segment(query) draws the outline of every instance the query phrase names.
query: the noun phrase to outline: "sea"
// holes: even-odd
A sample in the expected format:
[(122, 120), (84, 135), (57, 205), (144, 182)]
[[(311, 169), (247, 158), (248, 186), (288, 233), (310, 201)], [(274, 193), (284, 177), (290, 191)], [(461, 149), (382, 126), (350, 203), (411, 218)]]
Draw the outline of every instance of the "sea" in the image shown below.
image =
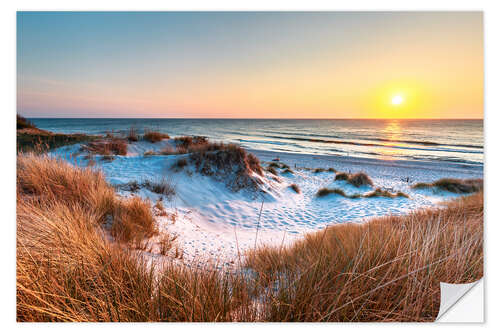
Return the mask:
[(358, 119), (181, 119), (163, 118), (159, 119), (119, 118), (29, 118), (37, 127), (54, 132), (67, 133), (105, 134), (126, 135), (131, 127), (140, 134), (147, 130), (161, 131), (172, 136), (203, 136), (216, 141), (236, 143), (248, 149), (316, 155), (335, 155), (390, 160), (444, 161), (466, 165), (482, 166), (484, 149), (483, 120), (458, 120)]

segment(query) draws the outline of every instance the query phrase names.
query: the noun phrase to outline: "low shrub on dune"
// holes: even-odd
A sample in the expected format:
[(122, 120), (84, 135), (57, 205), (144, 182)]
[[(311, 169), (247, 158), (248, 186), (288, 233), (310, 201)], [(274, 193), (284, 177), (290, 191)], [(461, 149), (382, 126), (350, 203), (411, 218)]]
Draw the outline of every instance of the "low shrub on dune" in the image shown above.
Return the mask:
[(263, 170), (257, 157), (252, 154), (248, 153), (241, 147), (233, 144), (211, 143), (202, 146), (198, 146), (196, 150), (191, 152), (188, 159), (193, 163), (197, 171), (204, 175), (216, 177), (226, 182), (230, 188), (236, 191), (243, 188), (248, 188), (257, 189), (260, 180), (253, 177), (251, 173), (255, 173), (261, 176), (263, 175)]
[(145, 238), (148, 238), (158, 233), (154, 219), (151, 210), (150, 205), (145, 203), (141, 198), (135, 196), (133, 197), (116, 202), (112, 216), (113, 220), (110, 230), (112, 235), (119, 241), (124, 242), (139, 242)]
[(463, 194), (464, 193), (471, 193), (481, 191), (483, 190), (483, 179), (460, 179), (448, 178), (444, 178), (439, 180), (432, 183), (418, 183), (412, 186), (413, 189), (431, 188), (433, 187), (450, 192)]
[(338, 173), (337, 173), (334, 180), (336, 181), (341, 180), (347, 181), (347, 182), (356, 187), (367, 186), (365, 185), (372, 186), (373, 186), (373, 183), (369, 176), (362, 172), (360, 172), (353, 174), (349, 174), (342, 172)]
[(381, 197), (394, 198), (399, 197), (403, 197), (408, 198), (410, 197), (406, 194), (402, 192), (392, 193), (386, 190), (383, 190), (379, 188), (378, 188), (373, 191), (367, 194), (366, 194), (362, 196), (366, 198)]
[(366, 185), (373, 186), (373, 183), (369, 176), (364, 173), (360, 172), (350, 175), (347, 181), (351, 184), (356, 187), (364, 186)]
[(138, 130), (134, 127), (130, 127), (127, 135), (127, 139), (132, 142), (134, 142), (138, 141), (139, 137), (137, 131)]
[(266, 169), (266, 171), (268, 171), (270, 173), (274, 175), (278, 175), (278, 174), (277, 170), (273, 167), (272, 166), (268, 166)]
[(112, 139), (99, 140), (93, 141), (86, 144), (82, 145), (80, 149), (87, 152), (95, 154), (104, 155), (127, 155), (127, 143), (125, 140), (117, 138), (110, 138)]
[(16, 127), (19, 131), (19, 129), (31, 128), (33, 129), (37, 127), (30, 121), (24, 117), (18, 114), (17, 113), (16, 120)]
[(291, 184), (289, 187), (294, 191), (299, 194), (301, 193), (301, 191), (298, 185), (296, 184)]
[(169, 139), (170, 137), (168, 134), (159, 132), (158, 131), (154, 131), (147, 129), (146, 129), (143, 136), (144, 139), (152, 143), (155, 143), (160, 141), (164, 139)]
[(183, 136), (181, 137), (176, 137), (174, 140), (177, 146), (183, 148), (188, 151), (193, 150), (193, 151), (199, 148), (200, 150), (204, 146), (209, 144), (209, 140), (205, 137), (199, 136)]
[(347, 181), (349, 178), (349, 174), (342, 172), (338, 172), (340, 173), (337, 173), (334, 180), (336, 181), (341, 180)]

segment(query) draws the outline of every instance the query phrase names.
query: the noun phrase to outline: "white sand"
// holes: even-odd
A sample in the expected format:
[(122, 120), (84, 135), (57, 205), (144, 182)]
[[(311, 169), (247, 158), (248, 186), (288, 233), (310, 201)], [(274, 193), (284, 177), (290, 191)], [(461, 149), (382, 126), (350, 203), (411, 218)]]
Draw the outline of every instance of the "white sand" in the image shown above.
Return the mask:
[[(134, 180), (140, 182), (146, 179), (157, 180), (164, 179), (175, 187), (176, 195), (171, 198), (163, 197), (162, 202), (169, 214), (176, 214), (175, 224), (170, 217), (158, 217), (159, 229), (178, 236), (177, 244), (184, 252), (184, 262), (213, 260), (223, 265), (237, 264), (245, 250), (254, 247), (258, 228), (258, 244), (285, 244), (310, 231), (321, 229), (330, 224), (350, 222), (361, 222), (371, 217), (393, 214), (404, 214), (411, 210), (436, 204), (455, 195), (447, 192), (432, 190), (413, 190), (409, 187), (416, 182), (430, 182), (444, 177), (463, 178), (483, 178), (482, 167), (467, 167), (447, 162), (398, 161), (366, 159), (337, 156), (315, 156), (300, 154), (252, 151), (265, 164), (277, 157), (294, 171), (293, 175), (279, 175), (280, 183), (272, 180), (274, 176), (267, 172), (262, 188), (269, 194), (256, 193), (245, 190), (233, 192), (222, 182), (196, 173), (191, 166), (178, 173), (172, 170), (173, 163), (184, 155), (156, 156), (142, 156), (148, 150), (160, 150), (171, 143), (170, 139), (158, 143), (138, 142), (129, 144), (127, 156), (117, 156), (113, 162), (101, 162), (97, 156), (95, 168), (102, 169), (108, 181), (114, 185), (123, 184)], [(350, 199), (335, 195), (317, 199), (315, 194), (321, 187), (340, 188), (349, 194), (370, 192), (376, 187), (407, 193), (411, 198), (372, 198)], [(352, 172), (364, 171), (373, 179), (374, 187), (357, 188), (342, 181), (334, 181), (335, 174), (331, 172), (314, 173), (310, 168), (333, 168), (339, 171)], [(79, 144), (60, 148), (51, 154), (85, 167), (87, 161), (80, 156), (72, 155), (79, 150)], [(154, 204), (161, 196), (142, 188), (136, 194), (123, 190), (118, 193), (125, 196), (137, 195), (150, 200)], [(294, 182), (302, 190), (299, 195), (288, 187)], [(156, 248), (149, 256), (153, 259), (162, 259)], [(258, 215), (263, 208), (260, 220)]]

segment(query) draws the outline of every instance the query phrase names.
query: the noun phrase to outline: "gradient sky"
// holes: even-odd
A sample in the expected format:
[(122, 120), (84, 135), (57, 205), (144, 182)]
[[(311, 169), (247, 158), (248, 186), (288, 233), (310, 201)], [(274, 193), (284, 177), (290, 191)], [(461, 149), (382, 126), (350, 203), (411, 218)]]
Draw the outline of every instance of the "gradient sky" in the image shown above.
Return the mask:
[[(146, 12), (134, 13), (18, 12), (17, 20), (17, 112), (28, 117), (128, 117), (233, 118), (483, 118), (483, 25), (481, 12), (273, 12), (261, 13), (239, 12)], [(391, 105), (391, 99), (399, 94), (405, 100), (399, 105)]]

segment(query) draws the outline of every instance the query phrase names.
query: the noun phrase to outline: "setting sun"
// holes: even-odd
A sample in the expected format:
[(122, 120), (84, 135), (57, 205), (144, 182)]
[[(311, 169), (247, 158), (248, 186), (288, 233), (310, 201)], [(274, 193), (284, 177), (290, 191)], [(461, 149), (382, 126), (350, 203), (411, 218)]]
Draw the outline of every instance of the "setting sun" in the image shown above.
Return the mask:
[(392, 105), (396, 105), (395, 106), (402, 104), (404, 101), (404, 100), (403, 96), (399, 95), (394, 95), (396, 96), (393, 96), (391, 101)]

